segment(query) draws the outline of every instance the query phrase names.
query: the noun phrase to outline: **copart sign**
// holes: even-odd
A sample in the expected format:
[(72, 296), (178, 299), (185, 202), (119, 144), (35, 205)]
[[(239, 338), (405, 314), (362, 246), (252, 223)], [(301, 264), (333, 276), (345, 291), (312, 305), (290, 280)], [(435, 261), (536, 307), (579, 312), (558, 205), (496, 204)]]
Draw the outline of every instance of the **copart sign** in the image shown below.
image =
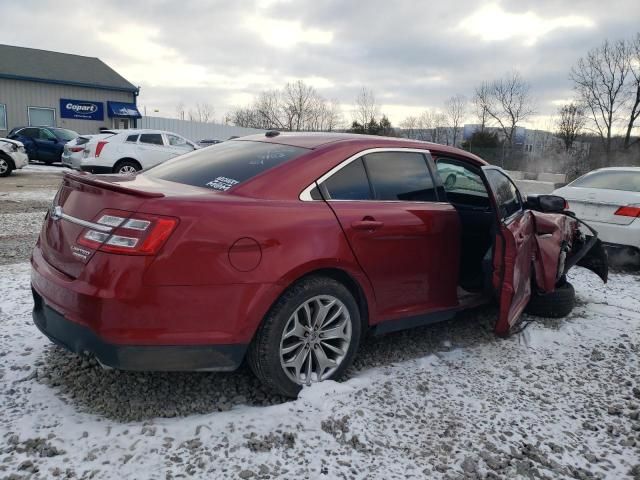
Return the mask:
[(60, 98), (60, 116), (63, 118), (67, 118), (87, 120), (95, 120), (100, 121), (104, 120), (104, 104), (102, 102), (68, 99), (64, 99)]

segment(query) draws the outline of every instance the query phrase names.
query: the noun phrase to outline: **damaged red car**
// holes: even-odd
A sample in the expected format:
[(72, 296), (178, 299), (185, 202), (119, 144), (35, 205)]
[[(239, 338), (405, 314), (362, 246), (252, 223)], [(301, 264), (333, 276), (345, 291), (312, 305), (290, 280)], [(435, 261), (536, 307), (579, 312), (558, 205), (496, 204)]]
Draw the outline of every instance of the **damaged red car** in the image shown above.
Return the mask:
[(296, 396), (302, 384), (338, 378), (352, 362), (365, 331), (379, 334), (450, 319), (458, 312), (490, 301), (499, 305), (494, 332), (503, 337), (516, 329), (522, 311), (548, 316), (565, 316), (574, 305), (574, 290), (565, 278), (568, 269), (579, 263), (607, 280), (607, 258), (595, 232), (586, 237), (561, 197), (546, 195), (524, 198), (507, 173), (472, 154), (442, 145), (390, 138), (339, 134), (290, 134), (269, 132), (200, 149), (133, 176), (66, 174), (46, 219), (32, 257), (33, 318), (38, 328), (54, 342), (76, 353), (94, 355), (102, 365), (125, 370), (178, 370), (227, 371), (236, 369), (245, 359), (262, 382), (283, 395)]

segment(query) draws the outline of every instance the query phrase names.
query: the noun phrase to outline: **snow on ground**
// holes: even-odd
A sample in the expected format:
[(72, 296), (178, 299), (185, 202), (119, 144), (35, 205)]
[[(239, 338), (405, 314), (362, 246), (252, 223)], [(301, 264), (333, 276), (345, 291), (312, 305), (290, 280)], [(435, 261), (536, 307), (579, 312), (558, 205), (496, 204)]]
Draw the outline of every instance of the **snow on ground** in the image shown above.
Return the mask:
[(589, 272), (577, 268), (572, 276), (580, 304), (566, 320), (533, 322), (522, 334), (501, 341), (489, 332), (495, 310), (475, 311), (447, 323), (366, 341), (346, 382), (327, 382), (304, 389), (298, 401), (263, 398), (264, 407), (246, 392), (259, 389), (246, 371), (230, 374), (144, 374), (107, 371), (51, 345), (30, 322), (29, 264), (24, 262), (0, 267), (0, 478), (14, 474), (37, 478), (294, 478), (634, 478), (640, 477), (640, 382), (638, 358), (640, 344), (640, 276), (615, 273), (606, 287)]

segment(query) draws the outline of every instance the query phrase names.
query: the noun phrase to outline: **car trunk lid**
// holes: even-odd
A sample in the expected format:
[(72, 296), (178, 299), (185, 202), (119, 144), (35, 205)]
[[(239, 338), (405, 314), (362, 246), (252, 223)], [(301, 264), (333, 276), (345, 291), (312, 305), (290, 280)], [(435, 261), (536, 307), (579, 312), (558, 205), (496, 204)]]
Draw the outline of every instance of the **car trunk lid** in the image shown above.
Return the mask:
[(565, 197), (569, 204), (569, 210), (573, 211), (578, 218), (587, 221), (593, 221), (621, 225), (627, 225), (634, 221), (635, 217), (615, 214), (619, 208), (629, 205), (640, 203), (640, 195), (636, 192), (590, 188), (582, 188), (576, 187), (565, 193)]
[[(140, 209), (146, 201), (172, 195), (183, 194), (192, 187), (188, 187), (138, 176), (131, 177), (114, 175), (95, 176), (86, 174), (73, 174), (68, 173), (64, 176), (61, 186), (45, 219), (40, 238), (40, 245), (44, 259), (58, 270), (75, 279), (93, 256), (96, 250), (78, 243), (78, 239), (85, 229), (108, 232), (109, 227), (96, 223), (104, 210), (115, 209), (132, 214)], [(204, 190), (205, 195), (211, 193)]]

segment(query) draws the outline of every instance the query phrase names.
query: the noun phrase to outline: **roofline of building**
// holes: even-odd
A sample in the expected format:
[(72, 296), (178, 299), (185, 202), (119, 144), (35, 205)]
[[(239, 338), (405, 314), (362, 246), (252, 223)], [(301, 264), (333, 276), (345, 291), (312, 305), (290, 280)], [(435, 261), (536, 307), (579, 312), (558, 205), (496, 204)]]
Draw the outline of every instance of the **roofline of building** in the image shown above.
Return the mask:
[(79, 82), (48, 79), (40, 79), (42, 78), (15, 75), (0, 73), (0, 78), (16, 80), (21, 80), (60, 85), (69, 85), (90, 88), (100, 89), (114, 91), (128, 92), (136, 94), (139, 94), (139, 88), (135, 87), (120, 87), (87, 83)]

